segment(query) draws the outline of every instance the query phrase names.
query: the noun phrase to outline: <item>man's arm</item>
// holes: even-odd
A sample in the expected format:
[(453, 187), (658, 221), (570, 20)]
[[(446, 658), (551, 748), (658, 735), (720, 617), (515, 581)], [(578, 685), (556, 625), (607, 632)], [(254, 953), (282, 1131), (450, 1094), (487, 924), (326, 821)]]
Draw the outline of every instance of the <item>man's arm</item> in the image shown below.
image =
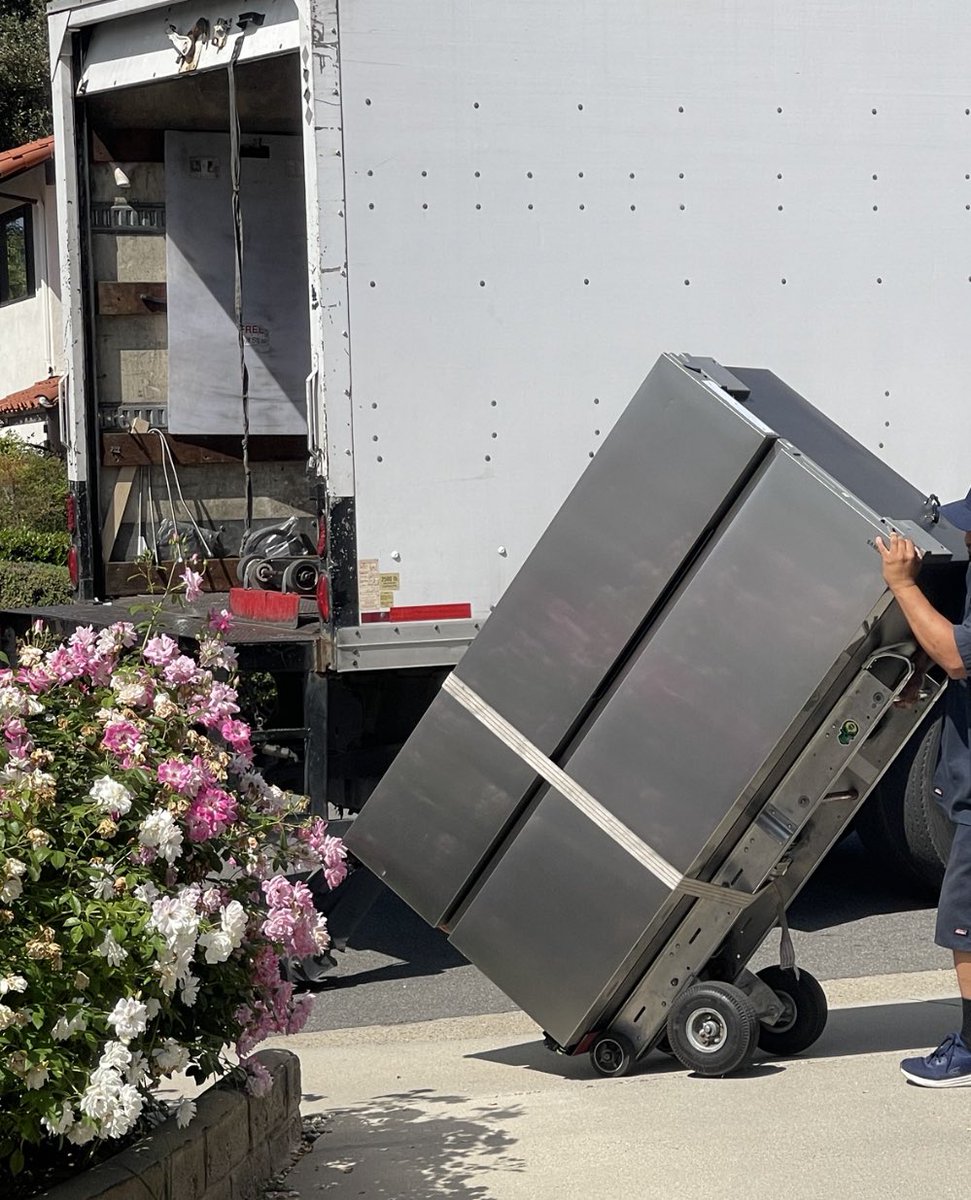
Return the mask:
[(888, 547), (880, 536), (876, 538), (875, 545), (883, 561), (883, 577), (893, 594), (917, 641), (931, 659), (944, 669), (951, 679), (967, 678), (968, 669), (959, 649), (954, 627), (948, 619), (936, 610), (917, 585), (916, 579), (920, 566), (920, 556), (911, 540), (892, 533)]

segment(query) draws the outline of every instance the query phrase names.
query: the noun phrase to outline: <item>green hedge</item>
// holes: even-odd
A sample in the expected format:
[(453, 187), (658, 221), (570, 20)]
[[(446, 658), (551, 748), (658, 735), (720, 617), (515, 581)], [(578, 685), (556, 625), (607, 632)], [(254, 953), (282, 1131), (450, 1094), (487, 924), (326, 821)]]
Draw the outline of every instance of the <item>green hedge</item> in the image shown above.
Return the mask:
[(52, 564), (62, 566), (66, 564), (68, 551), (70, 546), (70, 536), (65, 532), (40, 532), (24, 527), (0, 529), (0, 561), (34, 562)]
[(68, 488), (65, 462), (54, 455), (27, 445), (10, 435), (0, 436), (0, 529), (18, 528), (24, 526), (43, 532), (62, 532), (65, 527), (65, 506)]
[(37, 605), (47, 605), (73, 602), (73, 595), (67, 569), (61, 566), (44, 563), (0, 561), (0, 608), (22, 608)]

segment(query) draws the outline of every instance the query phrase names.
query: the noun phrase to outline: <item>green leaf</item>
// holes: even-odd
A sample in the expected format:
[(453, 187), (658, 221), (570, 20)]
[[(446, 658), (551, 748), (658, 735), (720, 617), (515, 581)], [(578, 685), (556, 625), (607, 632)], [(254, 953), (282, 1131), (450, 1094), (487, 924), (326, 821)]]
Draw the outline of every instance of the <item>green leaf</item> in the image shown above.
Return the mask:
[(23, 1151), (19, 1148), (14, 1151), (9, 1160), (9, 1165), (10, 1173), (15, 1176), (19, 1174), (23, 1170), (25, 1163)]
[(77, 924), (70, 932), (70, 939), (73, 945), (78, 945), (84, 938), (84, 930)]
[[(55, 850), (50, 855), (50, 863), (55, 869), (60, 870), (66, 865), (66, 855), (61, 851)], [(80, 905), (76, 911), (80, 912)]]

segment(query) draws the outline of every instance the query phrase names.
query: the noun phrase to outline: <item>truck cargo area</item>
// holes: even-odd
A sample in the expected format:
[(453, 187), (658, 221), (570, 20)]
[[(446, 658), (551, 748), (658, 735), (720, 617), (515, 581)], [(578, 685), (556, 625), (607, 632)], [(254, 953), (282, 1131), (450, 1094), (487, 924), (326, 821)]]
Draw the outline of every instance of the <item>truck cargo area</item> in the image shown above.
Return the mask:
[[(237, 65), (232, 83), (223, 71), (113, 89), (84, 99), (91, 269), (95, 303), (91, 318), (100, 456), (96, 527), (101, 532), (103, 571), (97, 594), (118, 595), (131, 589), (136, 556), (148, 549), (165, 559), (165, 532), (176, 530), (209, 562), (217, 584), (234, 585), (243, 531), (296, 518), (314, 545), (316, 517), (307, 470), (305, 379), (311, 371), (306, 296), (306, 241), (298, 70), (295, 52)], [(241, 348), (235, 330), (232, 177), (237, 170), (239, 181), (245, 312)], [(229, 135), (231, 102), (235, 104), (240, 131), (236, 163)], [(244, 471), (242, 433), (246, 418), (250, 429)], [(241, 360), (246, 349), (246, 400)], [(149, 429), (131, 432), (140, 419)]]

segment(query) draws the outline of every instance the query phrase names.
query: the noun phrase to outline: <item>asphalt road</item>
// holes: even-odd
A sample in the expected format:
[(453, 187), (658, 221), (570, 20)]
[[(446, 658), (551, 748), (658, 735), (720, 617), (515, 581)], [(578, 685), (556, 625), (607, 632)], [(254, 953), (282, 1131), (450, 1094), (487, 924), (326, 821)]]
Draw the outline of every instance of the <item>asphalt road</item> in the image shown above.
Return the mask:
[[(506, 1012), (516, 1007), (457, 952), (440, 932), (430, 929), (389, 891), (384, 890), (356, 931), (345, 953), (336, 955), (339, 967), (313, 988), (317, 998), (307, 1031), (412, 1022), (440, 1018)], [(833, 850), (789, 911), (798, 962), (823, 980), (931, 970), (949, 966), (950, 956), (933, 945), (934, 909), (925, 898), (915, 898), (886, 878), (854, 836)], [(777, 961), (777, 938), (774, 933), (753, 961), (756, 967)]]

